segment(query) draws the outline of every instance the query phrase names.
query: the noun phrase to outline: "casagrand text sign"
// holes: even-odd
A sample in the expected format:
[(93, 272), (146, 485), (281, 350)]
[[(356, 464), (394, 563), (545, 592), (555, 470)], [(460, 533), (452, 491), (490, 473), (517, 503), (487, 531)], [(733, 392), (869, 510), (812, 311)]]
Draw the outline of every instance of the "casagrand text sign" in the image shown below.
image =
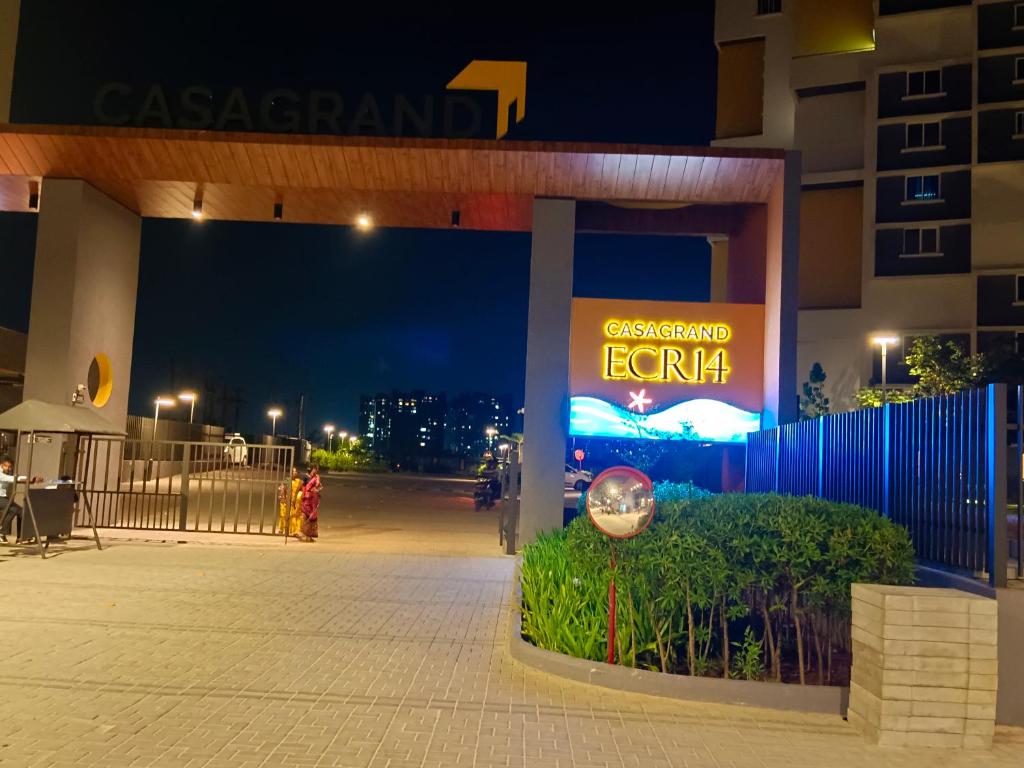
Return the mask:
[(575, 435), (738, 442), (744, 440), (746, 433), (758, 429), (763, 402), (764, 314), (763, 305), (574, 299), (570, 359), (571, 433)]

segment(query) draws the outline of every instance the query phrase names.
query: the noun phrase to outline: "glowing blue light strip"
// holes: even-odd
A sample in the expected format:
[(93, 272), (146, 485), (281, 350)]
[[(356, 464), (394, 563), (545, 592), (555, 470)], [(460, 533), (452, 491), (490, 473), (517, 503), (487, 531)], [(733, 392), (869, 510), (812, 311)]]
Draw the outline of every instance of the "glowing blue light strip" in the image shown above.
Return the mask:
[(697, 399), (680, 402), (657, 412), (641, 414), (594, 397), (572, 396), (570, 403), (570, 434), (577, 436), (678, 440), (737, 443), (746, 441), (746, 434), (760, 429), (761, 415), (755, 412), (748, 412), (726, 403), (709, 399)]

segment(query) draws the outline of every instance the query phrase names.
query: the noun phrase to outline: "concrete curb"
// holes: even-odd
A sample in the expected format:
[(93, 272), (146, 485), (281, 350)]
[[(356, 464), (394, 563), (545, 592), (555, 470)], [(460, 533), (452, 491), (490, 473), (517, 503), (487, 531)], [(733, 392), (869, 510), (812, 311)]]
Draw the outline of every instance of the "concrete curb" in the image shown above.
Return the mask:
[(576, 658), (539, 648), (522, 639), (519, 580), (519, 569), (517, 565), (508, 625), (508, 650), (514, 661), (547, 673), (579, 682), (616, 690), (690, 701), (697, 701), (846, 716), (850, 690), (846, 687), (789, 684), (665, 674), (657, 672), (610, 665)]

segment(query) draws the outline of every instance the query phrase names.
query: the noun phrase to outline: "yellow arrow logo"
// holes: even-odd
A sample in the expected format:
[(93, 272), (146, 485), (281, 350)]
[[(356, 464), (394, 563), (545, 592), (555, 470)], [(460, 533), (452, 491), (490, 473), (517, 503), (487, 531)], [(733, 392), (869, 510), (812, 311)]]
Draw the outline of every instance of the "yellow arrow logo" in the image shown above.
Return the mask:
[(473, 60), (454, 78), (447, 85), (447, 89), (498, 91), (496, 139), (502, 138), (508, 132), (508, 114), (510, 105), (515, 101), (516, 107), (515, 123), (519, 123), (524, 119), (526, 110), (526, 82), (527, 62), (513, 61)]

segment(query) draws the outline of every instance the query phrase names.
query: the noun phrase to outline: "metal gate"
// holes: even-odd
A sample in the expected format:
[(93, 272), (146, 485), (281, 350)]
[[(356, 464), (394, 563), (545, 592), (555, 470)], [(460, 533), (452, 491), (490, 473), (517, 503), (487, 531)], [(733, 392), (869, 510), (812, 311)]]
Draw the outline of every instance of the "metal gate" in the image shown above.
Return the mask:
[[(282, 532), (278, 523), (278, 487), (288, 483), (293, 460), (293, 447), (273, 445), (229, 445), (225, 443), (144, 440), (96, 436), (83, 438), (76, 461), (76, 477), (90, 496), (97, 527), (262, 534), (275, 535)], [(84, 512), (79, 511), (76, 524), (85, 525)]]

